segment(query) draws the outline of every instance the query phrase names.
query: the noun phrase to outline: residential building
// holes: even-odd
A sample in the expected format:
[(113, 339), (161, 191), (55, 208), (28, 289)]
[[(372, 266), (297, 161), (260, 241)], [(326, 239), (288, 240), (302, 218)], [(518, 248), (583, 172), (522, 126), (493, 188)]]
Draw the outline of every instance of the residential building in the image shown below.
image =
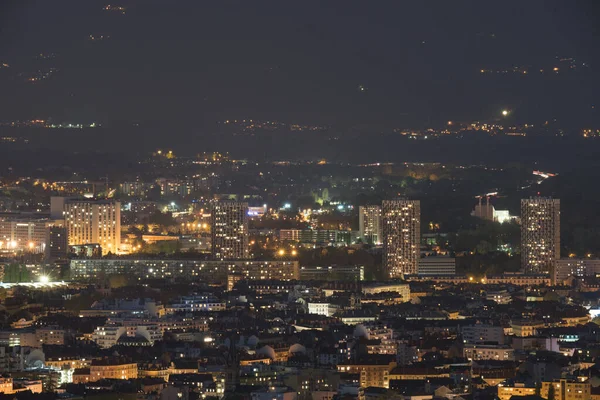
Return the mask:
[(383, 267), (389, 277), (393, 278), (397, 278), (401, 277), (405, 274), (417, 274), (420, 255), (420, 201), (414, 200), (398, 199), (400, 200), (386, 200), (382, 202), (383, 234)]
[(381, 245), (383, 240), (382, 225), (382, 210), (381, 206), (373, 205), (367, 206), (359, 206), (359, 236), (363, 242), (376, 245)]
[(212, 203), (211, 216), (212, 252), (212, 256), (214, 260), (230, 260), (249, 259), (248, 224), (248, 203), (243, 202), (225, 201), (221, 201)]
[(182, 296), (174, 303), (169, 305), (167, 310), (169, 313), (184, 312), (216, 311), (224, 311), (226, 308), (226, 302), (220, 301), (217, 297), (210, 293), (205, 293), (203, 294), (188, 296)]
[(509, 400), (514, 397), (515, 398), (526, 396), (534, 396), (536, 392), (536, 388), (533, 384), (529, 385), (522, 382), (517, 382), (513, 383), (500, 383), (497, 387), (499, 400)]
[(591, 276), (597, 276), (600, 272), (600, 259), (580, 258), (562, 258), (555, 261), (555, 265), (553, 277), (553, 282), (556, 284), (561, 284), (570, 277), (581, 278)]
[(533, 336), (537, 335), (539, 329), (544, 327), (543, 321), (525, 320), (515, 320), (511, 321), (511, 325), (514, 336), (524, 337)]
[(560, 260), (560, 200), (548, 198), (536, 197), (521, 200), (521, 248), (522, 268), (528, 273), (542, 273), (549, 274), (554, 267), (556, 260)]
[(478, 324), (474, 325), (470, 325), (462, 327), (461, 332), (464, 343), (472, 344), (488, 342), (492, 342), (498, 344), (504, 344), (504, 329), (500, 326), (494, 326), (483, 324)]
[(42, 344), (43, 345), (65, 345), (65, 339), (66, 331), (56, 326), (47, 326), (39, 328), (35, 331), (37, 341), (39, 342), (40, 348)]
[(576, 400), (591, 399), (591, 386), (590, 382), (583, 382), (564, 379), (560, 379), (549, 382), (543, 382), (540, 395), (545, 398), (549, 398), (548, 394), (551, 386), (554, 386), (554, 400)]
[(343, 362), (337, 365), (337, 371), (341, 373), (354, 374), (360, 374), (360, 387), (364, 388), (369, 387), (376, 387), (389, 388), (389, 379), (390, 373), (396, 366), (396, 362), (388, 362), (385, 356), (382, 360), (380, 357), (372, 357), (360, 362), (352, 363)]
[(46, 257), (50, 260), (66, 259), (68, 252), (68, 232), (65, 226), (53, 225), (47, 229), (46, 249)]
[(496, 360), (505, 361), (514, 360), (514, 349), (509, 346), (499, 345), (465, 344), (463, 352), (465, 357), (469, 360)]
[(71, 259), (70, 266), (72, 280), (86, 280), (95, 279), (99, 274), (112, 275), (127, 275), (139, 278), (181, 278), (191, 280), (201, 280), (213, 283), (227, 283), (228, 275), (241, 275), (241, 279), (252, 280), (291, 280), (299, 278), (299, 261), (276, 260), (272, 261), (238, 260), (234, 261), (178, 259), (101, 258), (103, 259)]
[(512, 297), (510, 293), (505, 289), (501, 289), (503, 290), (491, 290), (485, 292), (486, 300), (494, 301), (498, 304), (508, 304), (512, 301)]

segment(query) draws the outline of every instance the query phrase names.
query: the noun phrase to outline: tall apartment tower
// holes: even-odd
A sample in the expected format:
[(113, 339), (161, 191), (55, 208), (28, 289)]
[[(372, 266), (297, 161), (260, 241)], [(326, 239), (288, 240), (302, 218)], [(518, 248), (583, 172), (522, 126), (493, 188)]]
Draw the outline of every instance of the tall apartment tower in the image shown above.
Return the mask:
[(360, 237), (364, 242), (377, 245), (381, 244), (383, 240), (382, 229), (382, 211), (381, 206), (368, 205), (370, 206), (359, 206), (359, 233)]
[(521, 200), (521, 247), (522, 267), (526, 273), (551, 273), (554, 267), (555, 262), (560, 259), (560, 200), (558, 199), (536, 197)]
[(103, 254), (112, 253), (116, 253), (120, 247), (121, 241), (121, 202), (110, 200), (78, 199), (66, 198), (57, 198), (53, 197), (51, 200), (51, 208), (53, 212), (57, 210), (62, 203), (64, 223), (67, 232), (68, 241), (69, 245), (93, 244), (99, 244), (102, 248)]
[(225, 201), (213, 203), (211, 211), (212, 258), (216, 260), (226, 260), (245, 259), (249, 258), (248, 207), (248, 203), (243, 202)]
[(47, 234), (47, 242), (45, 250), (46, 252), (46, 259), (51, 260), (66, 259), (68, 252), (68, 235), (66, 227), (57, 225), (53, 225), (48, 227)]
[(399, 199), (397, 200), (387, 200), (382, 202), (383, 234), (383, 266), (390, 278), (399, 278), (406, 274), (417, 274), (420, 255), (420, 201), (414, 200)]

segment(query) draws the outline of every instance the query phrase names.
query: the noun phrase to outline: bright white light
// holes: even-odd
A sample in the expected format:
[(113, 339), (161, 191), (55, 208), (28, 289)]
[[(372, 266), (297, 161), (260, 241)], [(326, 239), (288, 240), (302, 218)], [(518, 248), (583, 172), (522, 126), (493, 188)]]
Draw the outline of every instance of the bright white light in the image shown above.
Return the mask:
[(503, 116), (508, 116), (509, 112), (508, 110), (503, 110), (502, 113)]
[(49, 282), (49, 277), (46, 275), (41, 275), (39, 279), (40, 283), (44, 283), (44, 284)]

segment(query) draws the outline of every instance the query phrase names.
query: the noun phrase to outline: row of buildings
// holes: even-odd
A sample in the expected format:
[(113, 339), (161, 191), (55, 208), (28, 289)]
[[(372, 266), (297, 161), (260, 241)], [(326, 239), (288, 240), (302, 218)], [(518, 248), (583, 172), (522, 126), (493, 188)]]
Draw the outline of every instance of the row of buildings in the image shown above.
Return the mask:
[[(383, 267), (391, 278), (419, 273), (421, 233), (420, 200), (397, 199), (383, 201), (381, 206), (361, 206), (359, 210), (359, 236), (366, 242), (383, 246)], [(540, 273), (551, 274), (555, 269), (555, 264), (560, 258), (560, 200), (556, 199), (536, 197), (521, 200), (521, 249), (522, 269), (527, 273)]]

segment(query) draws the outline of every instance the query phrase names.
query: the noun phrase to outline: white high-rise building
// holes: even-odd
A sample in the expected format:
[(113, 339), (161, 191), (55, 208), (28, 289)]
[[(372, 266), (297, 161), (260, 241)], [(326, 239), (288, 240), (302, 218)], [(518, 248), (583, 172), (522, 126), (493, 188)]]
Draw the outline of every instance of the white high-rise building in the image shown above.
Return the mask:
[(382, 211), (381, 206), (370, 205), (368, 206), (359, 206), (359, 234), (363, 242), (378, 245), (382, 244), (383, 240), (382, 227)]
[(406, 274), (417, 274), (420, 256), (420, 201), (414, 200), (399, 199), (397, 200), (387, 200), (382, 202), (383, 234), (383, 266), (390, 278), (399, 278)]
[(248, 259), (249, 255), (248, 208), (248, 203), (243, 202), (225, 201), (220, 202), (216, 202), (212, 205), (211, 214), (212, 254), (213, 259), (218, 260), (225, 260)]
[(69, 245), (98, 244), (102, 247), (103, 254), (112, 253), (118, 253), (121, 241), (121, 202), (110, 200), (76, 199), (51, 198), (53, 210), (57, 208), (59, 203), (63, 205), (63, 211), (64, 225), (67, 231)]
[(535, 197), (521, 200), (521, 249), (522, 267), (526, 273), (550, 273), (553, 269), (556, 260), (560, 259), (560, 200), (548, 198)]

